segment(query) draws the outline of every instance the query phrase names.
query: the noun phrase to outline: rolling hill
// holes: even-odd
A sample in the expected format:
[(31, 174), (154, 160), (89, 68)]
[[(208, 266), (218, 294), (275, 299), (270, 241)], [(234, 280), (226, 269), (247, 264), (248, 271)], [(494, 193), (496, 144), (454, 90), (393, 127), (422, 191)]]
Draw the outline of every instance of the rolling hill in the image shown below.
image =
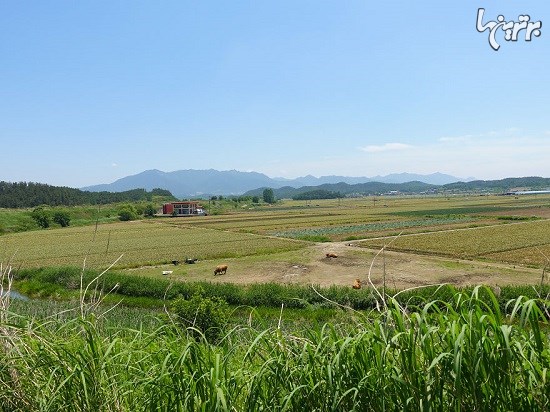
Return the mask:
[(293, 179), (271, 178), (264, 174), (255, 172), (244, 172), (233, 170), (228, 171), (188, 169), (170, 172), (165, 172), (158, 170), (149, 170), (135, 175), (124, 177), (112, 183), (85, 187), (81, 189), (88, 191), (105, 191), (114, 192), (125, 191), (137, 188), (148, 190), (155, 188), (163, 188), (169, 191), (179, 198), (204, 197), (211, 195), (240, 195), (253, 189), (268, 187), (276, 189), (287, 187), (296, 189), (306, 186), (314, 186), (344, 183), (350, 185), (361, 184), (372, 182), (398, 184), (415, 181), (430, 185), (439, 185), (459, 181), (460, 179), (452, 176), (439, 173), (428, 175), (422, 175), (403, 173), (384, 176), (378, 176), (374, 178), (362, 177), (330, 176), (315, 177), (310, 175)]

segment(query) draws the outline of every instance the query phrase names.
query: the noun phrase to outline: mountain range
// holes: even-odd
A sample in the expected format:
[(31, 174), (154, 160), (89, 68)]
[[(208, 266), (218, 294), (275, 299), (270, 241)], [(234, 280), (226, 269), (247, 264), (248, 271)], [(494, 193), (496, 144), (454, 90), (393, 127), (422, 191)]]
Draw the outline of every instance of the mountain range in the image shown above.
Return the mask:
[(156, 169), (146, 171), (119, 179), (112, 183), (83, 187), (82, 190), (97, 192), (101, 191), (118, 192), (141, 188), (149, 191), (156, 188), (169, 190), (173, 195), (179, 198), (206, 197), (212, 195), (239, 195), (255, 189), (269, 187), (275, 189), (285, 187), (298, 188), (306, 186), (317, 186), (327, 184), (345, 183), (351, 185), (373, 182), (388, 183), (404, 183), (414, 181), (425, 183), (429, 185), (442, 185), (462, 181), (470, 181), (474, 178), (463, 179), (440, 173), (424, 175), (407, 173), (391, 174), (386, 176), (364, 177), (330, 176), (317, 177), (309, 175), (295, 179), (273, 178), (261, 173), (253, 172), (243, 172), (234, 170), (226, 171), (220, 171), (212, 169), (204, 170), (196, 170), (192, 169), (169, 172), (164, 172)]

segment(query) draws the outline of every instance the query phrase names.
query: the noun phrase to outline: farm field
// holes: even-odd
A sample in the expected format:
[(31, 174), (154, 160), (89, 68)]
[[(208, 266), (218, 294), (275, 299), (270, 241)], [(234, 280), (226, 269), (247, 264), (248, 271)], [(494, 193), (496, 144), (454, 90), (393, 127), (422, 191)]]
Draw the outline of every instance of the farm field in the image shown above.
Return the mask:
[(393, 235), (399, 233), (413, 233), (476, 226), (492, 225), (506, 223), (511, 217), (528, 219), (534, 216), (544, 218), (550, 215), (550, 197), (515, 198), (502, 196), (448, 197), (386, 197), (334, 200), (321, 200), (309, 202), (299, 201), (285, 201), (283, 205), (260, 210), (256, 209), (242, 211), (227, 215), (213, 216), (203, 220), (180, 220), (179, 224), (224, 230), (316, 241), (341, 241)]
[[(360, 242), (360, 246), (378, 248), (388, 244), (388, 248), (395, 250), (470, 259), (477, 258), (488, 258), (492, 260), (516, 261), (510, 256), (523, 257), (523, 263), (544, 265), (550, 250), (550, 220), (533, 221), (514, 223), (498, 226), (490, 226), (404, 236), (392, 239), (385, 238)], [(541, 250), (539, 254), (533, 253), (537, 249)]]
[[(384, 272), (391, 287), (403, 288), (436, 283), (471, 284), (518, 284), (539, 282), (542, 269), (550, 255), (550, 196), (494, 196), (389, 197), (311, 201), (281, 201), (277, 205), (251, 208), (245, 205), (235, 209), (231, 214), (188, 218), (159, 218), (137, 221), (31, 231), (0, 236), (0, 254), (2, 262), (9, 262), (14, 267), (74, 266), (104, 269), (116, 261), (115, 268), (133, 276), (161, 277), (163, 271), (170, 271), (168, 278), (177, 281), (203, 281), (245, 283), (269, 282), (329, 285), (350, 285), (357, 277), (366, 283), (371, 269), (370, 282), (380, 286)], [(229, 264), (228, 275), (213, 277), (213, 268), (220, 263)], [(172, 260), (182, 261), (187, 257), (199, 259), (195, 265), (171, 265)], [(385, 244), (391, 248), (373, 262), (376, 252)], [(338, 259), (327, 259), (325, 253), (337, 253)]]
[(183, 260), (187, 257), (194, 257), (203, 260), (218, 259), (258, 254), (264, 254), (297, 249), (305, 246), (304, 242), (299, 242), (282, 239), (274, 239), (250, 234), (218, 231), (208, 229), (181, 227), (152, 220), (141, 222), (123, 222), (98, 225), (97, 229), (93, 226), (26, 232), (0, 237), (0, 243), (4, 261), (11, 259), (14, 266), (30, 267), (67, 265), (76, 266), (99, 267), (109, 265), (122, 255), (115, 268), (163, 264), (176, 260)]

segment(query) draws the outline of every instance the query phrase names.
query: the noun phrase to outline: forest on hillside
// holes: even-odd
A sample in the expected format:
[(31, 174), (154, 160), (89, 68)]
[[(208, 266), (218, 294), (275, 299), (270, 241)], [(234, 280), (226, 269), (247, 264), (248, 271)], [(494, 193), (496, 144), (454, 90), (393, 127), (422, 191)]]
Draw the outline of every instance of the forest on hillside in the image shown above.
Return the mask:
[[(498, 180), (480, 180), (469, 182), (459, 182), (442, 185), (434, 185), (416, 181), (404, 183), (392, 183), (370, 182), (354, 184), (350, 184), (343, 182), (332, 184), (324, 184), (316, 186), (305, 186), (298, 188), (287, 186), (280, 188), (274, 189), (274, 195), (277, 199), (290, 198), (294, 199), (307, 198), (314, 195), (316, 196), (337, 193), (345, 197), (376, 195), (394, 192), (402, 194), (441, 193), (487, 193), (502, 194), (514, 189), (541, 190), (550, 188), (550, 178), (534, 177), (522, 177), (520, 178), (509, 178)], [(261, 195), (263, 188), (258, 188), (244, 193), (251, 196)]]
[(46, 184), (29, 182), (19, 182), (13, 183), (0, 181), (0, 208), (26, 208), (35, 207), (40, 205), (59, 206), (69, 206), (93, 204), (105, 204), (134, 201), (151, 201), (153, 196), (161, 196), (172, 199), (175, 199), (171, 193), (167, 190), (161, 189), (154, 189), (148, 192), (144, 189), (137, 189), (121, 192), (92, 192), (84, 191), (75, 188), (52, 186)]

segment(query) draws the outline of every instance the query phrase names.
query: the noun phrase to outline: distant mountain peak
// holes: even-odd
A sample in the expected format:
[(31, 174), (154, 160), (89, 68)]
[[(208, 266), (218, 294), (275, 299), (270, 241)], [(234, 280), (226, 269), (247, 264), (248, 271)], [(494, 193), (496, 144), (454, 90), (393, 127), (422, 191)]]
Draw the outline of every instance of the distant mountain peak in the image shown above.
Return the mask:
[(157, 169), (153, 169), (119, 179), (112, 183), (86, 187), (81, 189), (91, 191), (106, 191), (117, 192), (140, 188), (151, 190), (155, 188), (167, 189), (177, 197), (184, 198), (213, 195), (238, 195), (262, 187), (280, 188), (284, 186), (295, 187), (342, 183), (351, 184), (357, 184), (376, 181), (383, 183), (404, 183), (412, 181), (416, 181), (428, 184), (439, 185), (457, 182), (461, 179), (438, 172), (430, 175), (423, 175), (408, 173), (400, 173), (384, 176), (368, 177), (326, 176), (316, 177), (310, 174), (293, 179), (279, 178), (271, 178), (262, 173), (252, 171), (248, 172), (238, 171), (234, 169), (222, 171), (210, 168), (201, 170), (189, 169), (166, 172)]

